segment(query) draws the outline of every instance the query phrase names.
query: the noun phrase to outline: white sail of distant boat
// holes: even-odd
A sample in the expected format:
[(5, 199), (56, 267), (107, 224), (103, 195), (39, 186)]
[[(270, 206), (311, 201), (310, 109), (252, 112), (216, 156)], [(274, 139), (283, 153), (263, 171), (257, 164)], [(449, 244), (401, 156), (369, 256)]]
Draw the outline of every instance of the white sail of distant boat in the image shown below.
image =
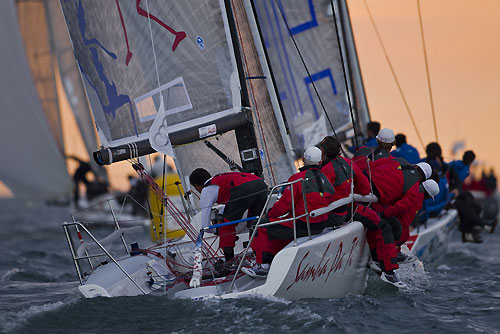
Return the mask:
[[(6, 184), (16, 198), (25, 199), (51, 199), (58, 198), (70, 192), (72, 185), (71, 180), (67, 172), (55, 89), (49, 49), (27, 58), (20, 29), (25, 29), (26, 25), (19, 25), (18, 14), (14, 1), (1, 1), (0, 6), (1, 27), (0, 32), (4, 45), (0, 58), (2, 74), (0, 81), (0, 100), (2, 111), (2, 120), (0, 124), (0, 151), (2, 155), (2, 164), (0, 168), (0, 180)], [(40, 72), (32, 74), (29, 63), (38, 61)], [(39, 44), (32, 47), (41, 49), (45, 46)], [(42, 29), (43, 24), (37, 28)]]
[[(38, 13), (38, 15), (46, 15), (47, 26), (50, 40), (57, 64), (57, 72), (55, 74), (60, 76), (65, 93), (78, 126), (81, 136), (89, 157), (92, 157), (92, 153), (98, 145), (94, 122), (90, 110), (79, 70), (74, 55), (70, 39), (69, 38), (61, 7), (59, 0), (43, 0), (44, 13)], [(106, 171), (101, 167), (96, 164), (91, 164), (91, 168), (96, 175), (100, 175), (106, 177)]]
[[(32, 81), (16, 88), (20, 90), (30, 85), (35, 87), (36, 93), (33, 102), (40, 104), (40, 108), (25, 110), (32, 117), (41, 115), (44, 123), (40, 127), (48, 127), (56, 147), (51, 149), (49, 144), (48, 150), (54, 149), (53, 155), (58, 157), (53, 159), (50, 155), (27, 155), (22, 158), (24, 162), (20, 168), (26, 169), (30, 166), (37, 166), (43, 172), (45, 164), (52, 167), (46, 168), (58, 173), (60, 180), (54, 181), (50, 178), (37, 177), (36, 169), (32, 176), (22, 177), (18, 176), (19, 168), (0, 176), (0, 180), (7, 184), (14, 197), (22, 199), (49, 200), (67, 201), (72, 187), (66, 165), (65, 156), (76, 154), (85, 160), (85, 156), (91, 157), (97, 145), (97, 139), (93, 121), (78, 68), (74, 56), (60, 4), (58, 0), (28, 1), (10, 1), (4, 1), (4, 6), (13, 6), (17, 27), (5, 22), (4, 32), (9, 33), (11, 39), (18, 38), (23, 49), (16, 62), (3, 65), (21, 68), (27, 66)], [(34, 131), (30, 132), (34, 146), (21, 141), (9, 146), (18, 150), (19, 161), (22, 152), (28, 152), (42, 143), (48, 143), (42, 131)], [(70, 118), (75, 118), (79, 132), (71, 132), (68, 138), (68, 131), (65, 126)], [(90, 164), (94, 174), (107, 178), (106, 170), (96, 164)], [(58, 103), (62, 93), (67, 98), (71, 109), (64, 108)], [(87, 152), (77, 146), (82, 139)], [(16, 128), (6, 121), (2, 125), (12, 129)], [(9, 98), (9, 91), (4, 89), (2, 97)], [(2, 150), (2, 154), (10, 154), (8, 150)], [(64, 90), (58, 88), (59, 81)], [(59, 189), (51, 191), (55, 186)]]

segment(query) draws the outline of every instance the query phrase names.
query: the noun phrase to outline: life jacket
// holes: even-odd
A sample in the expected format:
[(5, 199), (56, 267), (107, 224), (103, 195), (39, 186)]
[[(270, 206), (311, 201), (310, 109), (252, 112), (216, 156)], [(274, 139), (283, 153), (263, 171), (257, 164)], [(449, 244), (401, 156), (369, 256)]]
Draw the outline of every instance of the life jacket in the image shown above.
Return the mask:
[(326, 162), (322, 168), (321, 167), (321, 172), (326, 176), (335, 189), (335, 193), (333, 197), (334, 201), (344, 197), (346, 197), (350, 194), (351, 182), (351, 167), (347, 161), (339, 156)]
[(230, 190), (233, 188), (245, 183), (256, 180), (263, 180), (254, 174), (238, 172), (229, 172), (225, 173), (218, 174), (213, 177), (206, 182), (204, 186), (215, 185), (219, 186), (219, 190), (218, 195), (216, 202), (220, 204), (225, 204), (229, 201), (230, 197)]
[(364, 173), (368, 168), (368, 161), (375, 161), (384, 158), (390, 157), (390, 153), (378, 146), (373, 147), (363, 146), (356, 152), (352, 159), (352, 160), (358, 167)]
[(386, 158), (382, 158), (370, 163), (371, 180), (374, 186), (374, 191), (379, 199), (379, 203), (383, 205), (391, 205), (410, 189), (412, 186), (420, 180), (419, 174), (414, 166), (408, 163), (405, 159), (401, 158), (388, 157)]
[[(291, 185), (287, 186), (281, 197), (273, 206), (268, 214), (269, 218), (277, 218), (286, 214), (290, 219), (292, 212), (292, 200), (291, 189), (293, 186), (293, 200), (295, 212), (295, 216), (299, 216), (305, 213), (303, 194), (305, 194), (308, 212), (310, 212), (316, 209), (328, 206), (332, 202), (333, 196), (335, 192), (334, 188), (328, 179), (321, 171), (317, 165), (310, 165), (301, 168), (299, 172), (291, 176), (287, 181), (290, 182), (300, 179), (304, 179), (304, 182), (297, 182)], [(327, 220), (327, 214), (309, 218), (310, 223), (321, 222)], [(293, 221), (281, 224), (289, 227), (293, 227)], [(305, 221), (306, 217), (300, 219)]]

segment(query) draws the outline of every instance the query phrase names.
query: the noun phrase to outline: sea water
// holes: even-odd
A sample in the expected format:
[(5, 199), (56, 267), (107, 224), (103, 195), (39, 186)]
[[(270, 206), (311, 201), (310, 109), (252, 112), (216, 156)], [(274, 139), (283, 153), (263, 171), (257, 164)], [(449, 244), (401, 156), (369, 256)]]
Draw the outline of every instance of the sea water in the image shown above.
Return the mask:
[(261, 333), (500, 333), (500, 230), (493, 234), (484, 234), (484, 244), (462, 244), (458, 233), (453, 234), (447, 250), (435, 264), (425, 264), (425, 271), (417, 271), (414, 276), (401, 273), (409, 288), (399, 290), (383, 282), (374, 274), (370, 273), (365, 294), (348, 296), (341, 299), (288, 301), (275, 299), (245, 298), (233, 300), (213, 300), (198, 302), (187, 300), (172, 300), (151, 296), (85, 299), (78, 290), (78, 282), (61, 224), (71, 219), (68, 209), (63, 207), (52, 207), (9, 200), (0, 200), (0, 240), (1, 250), (0, 273), (0, 332), (15, 333)]

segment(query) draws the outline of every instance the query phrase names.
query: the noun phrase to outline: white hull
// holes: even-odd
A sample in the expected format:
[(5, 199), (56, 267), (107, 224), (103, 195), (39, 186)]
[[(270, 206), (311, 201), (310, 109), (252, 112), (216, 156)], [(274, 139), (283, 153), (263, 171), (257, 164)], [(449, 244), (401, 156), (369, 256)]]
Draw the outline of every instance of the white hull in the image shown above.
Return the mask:
[[(353, 222), (333, 231), (329, 229), (311, 238), (304, 237), (297, 240), (297, 245), (291, 243), (276, 255), (266, 279), (255, 279), (240, 273), (231, 290), (231, 279), (225, 277), (214, 279), (210, 277), (202, 281), (202, 286), (197, 288), (189, 288), (189, 280), (178, 280), (167, 267), (164, 260), (150, 254), (146, 255), (126, 256), (117, 260), (122, 270), (113, 261), (98, 267), (81, 283), (80, 290), (87, 298), (99, 296), (132, 296), (146, 294), (164, 295), (170, 298), (189, 298), (197, 300), (211, 298), (234, 298), (244, 296), (276, 297), (291, 300), (306, 298), (337, 298), (352, 294), (362, 294), (366, 285), (369, 251), (366, 241), (365, 229), (360, 222)], [(438, 218), (429, 220), (426, 226), (412, 232), (409, 240), (406, 244), (409, 250), (423, 261), (432, 262), (441, 254), (450, 231), (455, 227), (458, 216), (456, 210), (450, 210)], [(193, 264), (194, 243), (185, 236), (183, 240), (168, 244), (168, 250), (178, 255), (170, 258), (176, 271), (186, 273), (189, 278), (191, 271), (185, 268)], [(235, 248), (237, 254), (244, 250), (243, 242), (248, 241), (248, 233), (243, 222), (237, 230), (241, 232)], [(213, 250), (218, 248), (218, 237), (205, 233), (205, 243), (212, 244)], [(156, 250), (165, 257), (169, 256), (164, 246)], [(199, 229), (199, 214), (191, 222)], [(129, 273), (130, 279), (124, 272)]]
[(306, 298), (340, 298), (350, 294), (361, 294), (366, 287), (367, 267), (369, 252), (366, 242), (366, 235), (364, 227), (358, 222), (354, 222), (337, 230), (327, 232), (315, 237), (311, 240), (304, 238), (299, 239), (297, 246), (289, 245), (277, 254), (273, 261), (267, 278), (257, 287), (242, 291), (235, 291), (222, 294), (216, 294), (214, 289), (199, 288), (180, 291), (174, 295), (178, 298), (204, 299), (209, 298), (235, 298), (245, 296), (276, 297), (291, 300)]
[(452, 209), (447, 211), (439, 217), (429, 219), (425, 227), (421, 226), (410, 233), (410, 239), (405, 243), (409, 250), (421, 260), (428, 263), (434, 262), (443, 252), (446, 247), (446, 242), (451, 231), (456, 227), (458, 219), (458, 212), (454, 209)]
[[(272, 296), (291, 300), (305, 298), (333, 298), (342, 297), (350, 293), (355, 294), (362, 293), (366, 285), (368, 254), (365, 229), (360, 222), (354, 222), (334, 231), (326, 231), (310, 240), (306, 237), (298, 239), (296, 247), (292, 243), (277, 254), (273, 262), (267, 279), (253, 279), (246, 275), (239, 275), (232, 292), (229, 292), (230, 281), (216, 280), (221, 283), (214, 285), (212, 280), (204, 281), (202, 287), (189, 289), (186, 282), (177, 283), (166, 289), (158, 284), (150, 284), (151, 270), (163, 277), (169, 277), (169, 270), (163, 265), (163, 261), (150, 255), (129, 256), (118, 260), (123, 269), (134, 279), (137, 285), (124, 274), (117, 265), (111, 262), (95, 269), (79, 288), (84, 295), (89, 298), (100, 296), (131, 296), (144, 294), (156, 294), (165, 295), (170, 298), (190, 298), (195, 299), (218, 298), (231, 298), (252, 295), (267, 297)], [(192, 261), (193, 246), (187, 244), (182, 252), (187, 262)], [(236, 248), (242, 249), (243, 233)]]

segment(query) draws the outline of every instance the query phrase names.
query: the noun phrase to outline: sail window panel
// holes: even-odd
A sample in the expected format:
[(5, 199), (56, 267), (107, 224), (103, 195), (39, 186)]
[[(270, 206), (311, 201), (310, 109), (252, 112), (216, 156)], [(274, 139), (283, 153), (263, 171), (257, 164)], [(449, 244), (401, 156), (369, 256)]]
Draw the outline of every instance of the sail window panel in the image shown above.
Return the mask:
[(187, 110), (192, 109), (192, 105), (182, 78), (179, 78), (158, 88), (136, 99), (135, 102), (140, 121), (145, 122), (150, 120), (154, 120), (159, 110), (161, 101), (160, 94), (163, 98), (164, 108), (166, 110), (166, 114), (168, 115)]
[[(228, 115), (241, 112), (241, 96), (236, 63), (223, 1), (188, 0), (184, 1), (111, 1), (90, 0), (86, 1), (65, 1), (61, 3), (76, 56), (102, 144), (106, 146), (119, 145), (148, 138), (148, 132), (153, 122), (153, 110), (149, 101), (147, 110), (138, 110), (137, 99), (182, 76), (185, 95), (180, 94), (181, 86), (172, 87), (162, 93), (166, 104), (168, 131), (180, 131), (195, 127), (208, 119), (212, 121)], [(151, 95), (155, 108), (160, 108), (156, 97)]]
[[(285, 115), (291, 134), (291, 139), (297, 158), (301, 156), (304, 149), (312, 144), (315, 138), (309, 131), (325, 124), (321, 117), (325, 117), (328, 134), (334, 134), (314, 89), (313, 82), (316, 87), (332, 124), (335, 130), (350, 122), (348, 110), (348, 103), (340, 53), (337, 41), (333, 16), (329, 11), (330, 1), (310, 0), (288, 0), (278, 2), (286, 18), (290, 29), (289, 33), (278, 6), (275, 1), (255, 1), (256, 16), (263, 35), (263, 43), (266, 49), (273, 72)], [(310, 78), (294, 45), (291, 35), (294, 38), (310, 73)]]

